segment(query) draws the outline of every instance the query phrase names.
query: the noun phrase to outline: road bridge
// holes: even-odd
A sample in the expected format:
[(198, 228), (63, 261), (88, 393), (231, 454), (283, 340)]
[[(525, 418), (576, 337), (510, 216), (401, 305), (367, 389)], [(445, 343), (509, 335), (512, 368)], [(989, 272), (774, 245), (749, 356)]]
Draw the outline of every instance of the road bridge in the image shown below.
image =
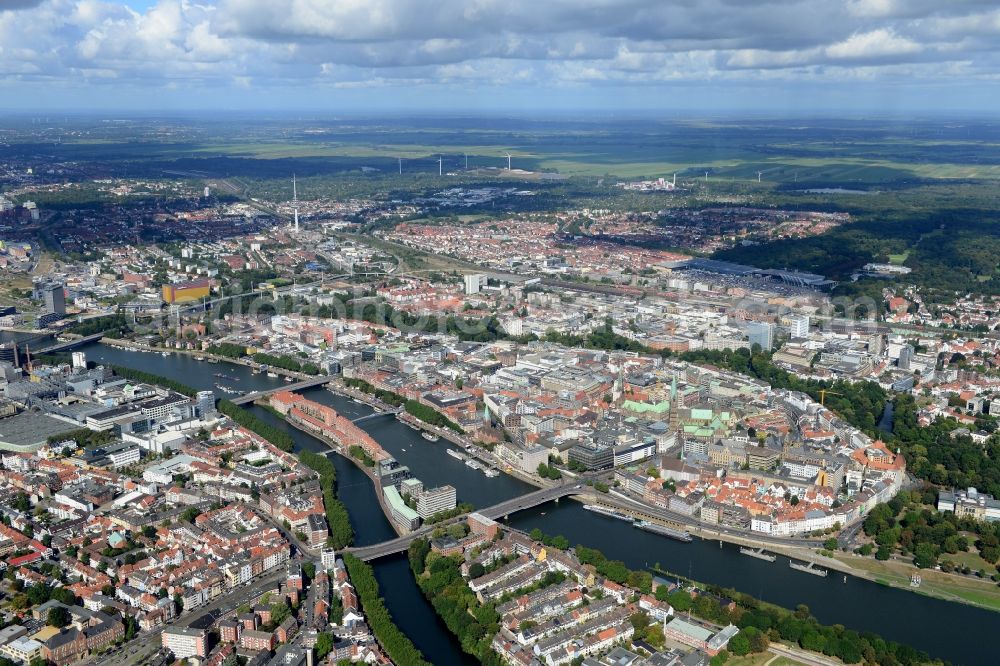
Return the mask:
[(33, 350), (32, 354), (43, 354), (67, 351), (99, 340), (103, 337), (104, 333), (97, 333), (90, 335), (75, 339), (58, 342), (43, 349)]
[[(568, 496), (586, 494), (590, 488), (575, 482), (542, 489), (519, 496), (476, 511), (478, 513), (493, 519), (500, 519), (518, 511), (530, 508)], [(421, 537), (428, 536), (433, 530), (442, 524), (425, 525), (406, 535), (373, 545), (348, 548), (343, 551), (348, 552), (365, 561), (369, 561), (397, 553), (405, 552), (411, 543)], [(450, 522), (463, 518), (469, 514), (463, 514)]]
[(173, 314), (185, 314), (196, 312), (208, 311), (214, 306), (233, 299), (252, 299), (263, 296), (279, 296), (291, 293), (298, 289), (309, 288), (322, 284), (326, 280), (333, 280), (348, 277), (349, 274), (326, 276), (322, 279), (309, 282), (289, 285), (272, 289), (258, 289), (242, 293), (235, 293), (228, 295), (221, 295), (213, 299), (201, 301), (201, 300), (179, 305), (173, 305), (169, 307), (169, 312)]
[(283, 391), (298, 391), (318, 386), (325, 385), (335, 380), (333, 376), (320, 376), (315, 378), (300, 381), (271, 389), (251, 392), (231, 400), (232, 404), (241, 405), (253, 402), (261, 398)]

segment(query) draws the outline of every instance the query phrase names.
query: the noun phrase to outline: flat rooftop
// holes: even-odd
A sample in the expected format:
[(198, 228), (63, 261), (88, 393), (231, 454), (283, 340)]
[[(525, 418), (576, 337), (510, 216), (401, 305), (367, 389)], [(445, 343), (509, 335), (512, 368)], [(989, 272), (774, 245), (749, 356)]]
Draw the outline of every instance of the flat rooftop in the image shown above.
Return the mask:
[(0, 420), (0, 450), (24, 452), (33, 452), (45, 444), (48, 437), (68, 432), (81, 426), (65, 421), (47, 415), (28, 411)]

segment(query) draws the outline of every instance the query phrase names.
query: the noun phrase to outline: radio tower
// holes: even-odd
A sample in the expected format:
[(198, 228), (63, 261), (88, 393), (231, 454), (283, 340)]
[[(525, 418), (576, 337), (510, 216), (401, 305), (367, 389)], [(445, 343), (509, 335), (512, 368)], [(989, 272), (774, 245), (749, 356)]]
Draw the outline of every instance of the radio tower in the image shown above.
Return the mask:
[(296, 179), (293, 173), (293, 201), (292, 199), (294, 232), (297, 234), (299, 231), (299, 216), (297, 194)]

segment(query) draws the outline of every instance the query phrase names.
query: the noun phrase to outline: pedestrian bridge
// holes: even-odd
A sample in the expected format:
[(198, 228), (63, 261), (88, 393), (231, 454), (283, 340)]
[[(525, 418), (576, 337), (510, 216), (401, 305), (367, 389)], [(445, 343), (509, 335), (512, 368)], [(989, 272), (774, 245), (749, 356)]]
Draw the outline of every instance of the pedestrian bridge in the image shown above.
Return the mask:
[(397, 408), (387, 411), (376, 411), (370, 414), (362, 416), (352, 420), (352, 422), (356, 424), (379, 417), (389, 415), (396, 415), (402, 412), (403, 408)]

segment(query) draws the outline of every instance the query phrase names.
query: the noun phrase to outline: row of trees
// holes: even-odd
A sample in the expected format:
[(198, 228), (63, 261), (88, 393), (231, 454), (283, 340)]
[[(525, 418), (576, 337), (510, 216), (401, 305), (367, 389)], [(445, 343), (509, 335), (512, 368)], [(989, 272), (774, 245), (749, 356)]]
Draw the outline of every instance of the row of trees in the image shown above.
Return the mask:
[(404, 406), (406, 412), (426, 423), (440, 427), (446, 427), (458, 433), (462, 433), (463, 429), (444, 415), (432, 408), (415, 400), (410, 399), (405, 401)]
[(370, 628), (389, 657), (399, 666), (431, 666), (410, 640), (395, 624), (380, 594), (379, 586), (371, 567), (350, 553), (343, 553), (343, 559), (350, 579), (357, 593)]
[[(808, 607), (801, 605), (793, 612), (779, 607), (763, 604), (749, 596), (730, 590), (719, 591), (735, 601), (737, 608), (730, 610), (717, 604), (719, 609), (712, 607), (704, 617), (717, 622), (733, 622), (745, 632), (752, 628), (756, 629), (770, 640), (782, 640), (797, 644), (802, 648), (840, 659), (845, 663), (852, 664), (858, 663), (897, 664), (905, 666), (920, 664), (941, 664), (939, 660), (932, 660), (928, 654), (908, 646), (886, 640), (872, 632), (860, 632), (846, 628), (842, 625), (821, 625), (809, 612)], [(697, 605), (692, 611), (698, 615)], [(752, 644), (754, 636), (748, 635)]]
[(444, 415), (432, 408), (416, 400), (408, 399), (394, 392), (377, 388), (365, 380), (354, 378), (346, 378), (343, 380), (345, 385), (375, 397), (384, 403), (395, 407), (402, 406), (406, 412), (426, 423), (440, 427), (446, 427), (458, 433), (464, 432), (462, 428)]
[(117, 314), (93, 318), (75, 324), (67, 329), (67, 331), (82, 336), (87, 336), (99, 333), (103, 333), (107, 337), (116, 338), (120, 338), (132, 332), (131, 323), (129, 319), (125, 314)]
[(109, 367), (118, 376), (134, 381), (158, 385), (169, 389), (188, 397), (194, 397), (197, 393), (195, 389), (182, 383), (162, 376), (128, 367), (109, 364), (105, 364), (105, 367)]
[(51, 436), (47, 438), (47, 444), (51, 445), (70, 440), (74, 441), (79, 447), (88, 448), (100, 446), (108, 443), (114, 438), (114, 434), (112, 430), (102, 431), (96, 431), (85, 428), (79, 428), (59, 434)]
[(652, 350), (637, 341), (633, 340), (614, 332), (612, 319), (608, 317), (603, 326), (595, 328), (585, 335), (578, 335), (563, 333), (552, 330), (547, 331), (543, 337), (543, 341), (561, 344), (566, 346), (596, 349), (632, 351), (642, 353), (648, 353)]
[(367, 467), (372, 467), (375, 465), (375, 461), (368, 454), (363, 447), (356, 445), (351, 445), (348, 450), (351, 456), (358, 460)]
[(405, 402), (405, 398), (393, 392), (377, 388), (365, 380), (354, 378), (344, 378), (343, 381), (346, 386), (353, 388), (367, 394), (372, 395), (383, 403), (393, 406), (400, 406)]
[(557, 467), (548, 465), (540, 462), (536, 470), (537, 474), (542, 478), (547, 478), (553, 480), (557, 480), (562, 478), (562, 473)]
[[(77, 604), (77, 598), (67, 587), (57, 587), (53, 588), (41, 583), (20, 588), (14, 587), (16, 593), (11, 601), (12, 607), (16, 609), (24, 609), (43, 604), (52, 599), (70, 606)], [(11, 569), (8, 577), (13, 579), (15, 570)]]
[(331, 534), (328, 544), (337, 549), (341, 549), (349, 545), (353, 540), (353, 531), (346, 506), (336, 496), (336, 470), (332, 461), (325, 456), (309, 451), (302, 451), (299, 456), (301, 462), (319, 474), (326, 513), (326, 518)]
[(652, 575), (646, 571), (631, 570), (620, 560), (609, 560), (600, 550), (580, 545), (576, 545), (575, 554), (581, 563), (594, 566), (598, 574), (617, 583), (637, 589), (641, 592), (648, 594), (652, 592)]
[(289, 452), (293, 450), (294, 444), (292, 437), (286, 432), (262, 420), (255, 415), (226, 399), (218, 401), (218, 410), (241, 426), (255, 433), (283, 451)]
[(259, 352), (253, 355), (253, 360), (259, 364), (272, 366), (294, 372), (299, 372), (311, 375), (318, 375), (320, 371), (318, 367), (314, 364), (309, 362), (301, 362), (287, 356), (281, 355), (275, 355)]
[(481, 663), (491, 666), (498, 666), (502, 662), (490, 646), (493, 637), (498, 630), (500, 618), (492, 604), (482, 605), (462, 577), (458, 557), (444, 557), (432, 552), (428, 540), (421, 538), (411, 543), (408, 552), (410, 567), (422, 592), (451, 632), (458, 638), (464, 652), (475, 656)]
[(433, 514), (426, 519), (425, 524), (434, 524), (445, 521), (460, 515), (474, 511), (474, 507), (471, 503), (463, 502), (458, 504), (454, 508), (440, 511)]
[(246, 346), (225, 342), (211, 345), (206, 349), (207, 353), (233, 359), (239, 359), (246, 355)]

